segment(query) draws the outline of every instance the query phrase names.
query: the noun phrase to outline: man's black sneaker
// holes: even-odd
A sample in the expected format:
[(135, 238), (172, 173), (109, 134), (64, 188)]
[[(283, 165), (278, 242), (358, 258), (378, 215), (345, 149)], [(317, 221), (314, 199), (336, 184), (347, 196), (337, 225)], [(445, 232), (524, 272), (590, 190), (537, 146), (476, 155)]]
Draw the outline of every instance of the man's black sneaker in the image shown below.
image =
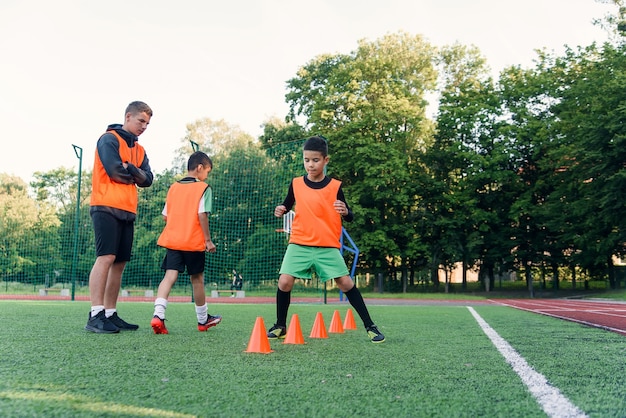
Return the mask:
[(117, 312), (114, 312), (108, 319), (111, 323), (121, 330), (123, 331), (128, 330), (134, 331), (138, 329), (139, 327), (140, 326), (134, 324), (130, 324), (125, 321), (118, 316)]
[(373, 325), (367, 328), (366, 329), (366, 330), (370, 339), (372, 343), (381, 343), (385, 341), (385, 339), (384, 335), (380, 332), (376, 326), (377, 325)]
[(275, 325), (271, 328), (270, 328), (267, 334), (268, 339), (281, 339), (285, 338), (286, 334), (286, 327), (282, 326)]
[(91, 332), (98, 333), (117, 333), (121, 330), (109, 320), (105, 315), (105, 311), (100, 311), (98, 314), (92, 317), (90, 312), (88, 321), (85, 327), (86, 330)]

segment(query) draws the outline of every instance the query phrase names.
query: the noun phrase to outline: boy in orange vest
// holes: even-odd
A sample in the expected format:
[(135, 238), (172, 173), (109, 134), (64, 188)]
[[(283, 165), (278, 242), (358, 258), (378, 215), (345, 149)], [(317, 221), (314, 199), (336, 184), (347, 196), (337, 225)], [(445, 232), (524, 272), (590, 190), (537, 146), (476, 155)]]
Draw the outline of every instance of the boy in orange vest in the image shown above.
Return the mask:
[(353, 214), (346, 202), (341, 186), (341, 181), (325, 176), (325, 168), (329, 160), (327, 142), (322, 136), (315, 136), (308, 139), (303, 146), (303, 158), (306, 175), (292, 180), (287, 196), (281, 205), (276, 206), (274, 214), (280, 218), (296, 204), (295, 216), (292, 224), (289, 243), (281, 266), (276, 299), (277, 307), (277, 320), (273, 327), (269, 329), (267, 335), (269, 339), (285, 338), (286, 334), (286, 322), (290, 301), (291, 291), (296, 277), (310, 279), (313, 270), (322, 281), (334, 279), (338, 287), (346, 296), (362, 320), (371, 342), (376, 343), (383, 343), (386, 339), (373, 322), (360, 292), (350, 277), (344, 260), (340, 252), (341, 245), (342, 219), (348, 222), (353, 221)]
[(138, 138), (147, 128), (153, 115), (152, 109), (145, 102), (133, 101), (126, 107), (124, 125), (116, 124), (109, 125), (106, 133), (99, 138), (95, 154), (92, 178), (92, 191), (90, 203), (90, 212), (95, 236), (96, 250), (96, 258), (89, 276), (89, 288), (91, 307), (85, 330), (96, 333), (117, 333), (121, 330), (137, 330), (139, 325), (128, 323), (117, 315), (117, 303), (123, 272), (127, 263), (131, 258), (138, 201), (137, 187), (150, 187), (153, 181), (153, 176), (145, 150), (138, 142)]
[(212, 242), (209, 226), (208, 215), (212, 210), (212, 189), (205, 181), (213, 167), (211, 159), (203, 152), (193, 152), (188, 161), (188, 175), (170, 186), (162, 214), (166, 224), (157, 242), (159, 246), (166, 248), (166, 254), (161, 266), (165, 274), (158, 288), (153, 317), (151, 321), (151, 325), (155, 334), (169, 334), (165, 324), (165, 314), (168, 296), (180, 273), (187, 269), (192, 284), (198, 327), (198, 331), (205, 331), (221, 322), (222, 317), (208, 314), (204, 284), (204, 269), (206, 252), (212, 253), (216, 252), (216, 245)]

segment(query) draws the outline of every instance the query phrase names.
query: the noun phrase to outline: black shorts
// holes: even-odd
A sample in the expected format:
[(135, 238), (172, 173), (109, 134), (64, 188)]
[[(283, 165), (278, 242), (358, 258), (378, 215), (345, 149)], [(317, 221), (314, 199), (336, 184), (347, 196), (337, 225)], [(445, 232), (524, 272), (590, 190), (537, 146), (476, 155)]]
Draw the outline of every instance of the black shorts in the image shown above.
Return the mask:
[(116, 255), (115, 262), (126, 262), (130, 260), (134, 236), (134, 222), (130, 221), (122, 221), (107, 212), (96, 211), (91, 214), (95, 237), (96, 256), (111, 255)]
[(161, 267), (164, 270), (176, 270), (180, 273), (184, 272), (186, 267), (188, 275), (193, 275), (204, 272), (206, 255), (205, 251), (184, 251), (167, 249), (166, 254), (163, 260)]

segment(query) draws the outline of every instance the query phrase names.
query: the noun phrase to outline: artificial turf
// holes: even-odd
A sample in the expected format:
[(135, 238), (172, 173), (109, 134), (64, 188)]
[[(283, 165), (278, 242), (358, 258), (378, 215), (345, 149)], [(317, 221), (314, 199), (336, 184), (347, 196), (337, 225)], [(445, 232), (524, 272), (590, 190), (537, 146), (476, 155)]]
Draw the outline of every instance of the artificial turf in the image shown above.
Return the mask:
[[(356, 316), (358, 330), (329, 335), (327, 339), (308, 338), (317, 312), (323, 313), (327, 327), (335, 309), (344, 318), (349, 304), (292, 304), (289, 314), (298, 313), (305, 340), (304, 345), (286, 345), (280, 340), (271, 342), (272, 354), (245, 352), (257, 317), (262, 317), (268, 329), (275, 316), (275, 305), (222, 304), (209, 306), (209, 313), (223, 315), (223, 322), (205, 333), (198, 332), (192, 303), (170, 303), (167, 312), (168, 335), (154, 335), (149, 325), (152, 314), (151, 303), (121, 302), (118, 308), (123, 319), (140, 324), (140, 330), (111, 335), (92, 334), (84, 330), (89, 307), (86, 302), (0, 301), (0, 416), (15, 417), (148, 417), (372, 417), (376, 416), (417, 417), (542, 417), (544, 412), (462, 303), (457, 306), (369, 306), (373, 318), (388, 341), (372, 345)], [(626, 400), (622, 393), (626, 383), (626, 338), (616, 334), (505, 307), (479, 305), (474, 309), (534, 367), (588, 416), (626, 416)]]

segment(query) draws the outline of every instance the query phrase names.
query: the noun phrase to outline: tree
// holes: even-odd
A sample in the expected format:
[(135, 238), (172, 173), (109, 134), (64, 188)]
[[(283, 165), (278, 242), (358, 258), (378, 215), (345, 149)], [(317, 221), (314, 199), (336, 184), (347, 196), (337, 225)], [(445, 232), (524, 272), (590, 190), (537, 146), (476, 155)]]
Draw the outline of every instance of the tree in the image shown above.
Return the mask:
[(552, 169), (544, 166), (547, 143), (550, 139), (549, 128), (553, 117), (550, 108), (552, 96), (542, 88), (541, 71), (532, 69), (526, 70), (514, 66), (504, 70), (500, 75), (499, 88), (506, 125), (501, 130), (504, 140), (508, 145), (507, 150), (512, 169), (516, 175), (511, 185), (511, 205), (509, 214), (513, 230), (510, 235), (513, 253), (517, 267), (524, 270), (528, 287), (532, 295), (533, 289), (532, 267), (543, 264), (546, 241), (548, 234), (545, 223), (539, 215), (540, 208), (543, 204), (549, 191), (544, 189), (543, 176)]
[(59, 246), (59, 239), (57, 231), (60, 223), (52, 207), (44, 203), (37, 203), (27, 195), (27, 186), (21, 179), (4, 174), (0, 174), (0, 275), (7, 279), (22, 279), (26, 281), (43, 283), (46, 277), (55, 277), (61, 263), (58, 250)]
[(78, 192), (78, 174), (74, 171), (61, 167), (47, 172), (34, 172), (34, 179), (30, 185), (35, 191), (37, 201), (54, 208), (61, 223), (58, 230), (58, 239), (65, 244), (59, 246), (58, 250), (60, 257), (60, 265), (56, 268), (58, 272), (62, 272), (65, 282), (74, 278), (69, 276), (73, 270), (80, 282), (86, 283), (95, 257), (95, 248), (93, 235), (91, 231), (91, 220), (89, 212), (89, 204), (91, 193), (91, 172), (81, 172), (80, 210), (78, 224), (76, 226), (76, 216)]
[[(235, 269), (242, 274), (248, 287), (269, 280), (275, 281), (286, 243), (284, 234), (277, 232), (280, 221), (273, 216), (274, 207), (282, 201), (290, 180), (302, 170), (301, 142), (290, 141), (288, 132), (293, 128), (292, 124), (283, 125), (271, 120), (266, 125), (263, 147), (235, 127), (219, 122), (215, 123), (208, 119), (201, 119), (203, 128), (189, 133), (183, 141), (192, 138), (198, 145), (200, 150), (212, 150), (213, 169), (207, 181), (212, 186), (214, 205), (210, 218), (211, 235), (219, 251), (207, 257), (206, 280), (219, 285), (228, 280), (231, 270)], [(140, 191), (139, 214), (136, 229), (135, 249), (149, 261), (150, 267), (146, 267), (146, 263), (132, 263), (128, 265), (129, 274), (138, 275), (140, 269), (144, 282), (157, 275), (164, 250), (155, 245), (164, 224), (160, 215), (170, 184), (186, 175), (186, 162), (192, 148), (188, 142), (182, 145), (177, 156), (181, 166), (184, 157), (184, 168), (172, 170), (156, 177), (152, 187)], [(298, 132), (297, 139), (301, 141), (302, 136)], [(272, 138), (281, 138), (277, 142)]]
[(458, 261), (462, 263), (462, 288), (466, 287), (466, 270), (480, 262), (490, 273), (489, 281), (493, 281), (493, 271), (496, 265), (503, 263), (507, 246), (503, 239), (502, 226), (508, 224), (505, 214), (508, 210), (508, 201), (502, 198), (508, 182), (507, 173), (508, 154), (499, 132), (502, 122), (499, 97), (488, 72), (486, 62), (477, 48), (457, 44), (440, 49), (440, 88), (441, 94), (434, 145), (425, 153), (430, 175), (424, 188), (431, 216), (429, 241), (433, 257), (432, 269), (438, 268), (439, 262), (449, 266)]
[(607, 13), (604, 17), (600, 18), (594, 19), (594, 24), (605, 29), (616, 45), (622, 43), (626, 40), (626, 3), (622, 0), (597, 0), (595, 2), (614, 5), (616, 9), (614, 13)]
[(200, 149), (204, 151), (210, 156), (227, 153), (229, 150), (243, 148), (250, 146), (255, 141), (250, 135), (242, 131), (238, 126), (229, 124), (222, 119), (215, 121), (209, 118), (201, 118), (192, 123), (187, 124), (185, 137), (181, 139), (181, 146), (178, 150), (175, 158), (173, 166), (186, 170), (186, 164), (189, 155), (193, 152), (191, 142), (197, 143)]
[(626, 46), (605, 44), (601, 49), (594, 45), (577, 51), (570, 51), (558, 64), (562, 71), (562, 83), (567, 87), (562, 90), (562, 99), (555, 107), (555, 112), (559, 119), (558, 125), (561, 135), (552, 157), (560, 166), (558, 173), (559, 186), (554, 193), (554, 201), (568, 208), (569, 217), (562, 216), (558, 218), (567, 228), (563, 235), (579, 250), (574, 254), (579, 263), (597, 277), (608, 273), (612, 286), (616, 285), (611, 272), (611, 256), (626, 254), (626, 222), (623, 216), (625, 208), (624, 191), (626, 187), (626, 126), (626, 94), (623, 88), (626, 77)]
[[(78, 175), (75, 171), (62, 167), (45, 172), (35, 172), (33, 175), (34, 179), (30, 185), (35, 191), (37, 200), (48, 203), (56, 208), (61, 212), (66, 213), (73, 210), (76, 206), (76, 202), (78, 183)], [(81, 205), (89, 202), (91, 192), (90, 188), (91, 182), (91, 174), (83, 171), (81, 181)]]
[(357, 242), (362, 255), (361, 263), (366, 269), (405, 270), (423, 261), (423, 249), (416, 234), (418, 194), (412, 177), (419, 166), (419, 155), (429, 146), (433, 127), (425, 112), (427, 102), (424, 96), (435, 88), (436, 74), (433, 65), (434, 50), (422, 37), (399, 33), (372, 42), (360, 41), (357, 50), (349, 54), (323, 55), (314, 59), (300, 69), (296, 77), (288, 81), (287, 100), (290, 106), (289, 121), (304, 119), (303, 126), (312, 133), (320, 133), (328, 138), (331, 157), (329, 173), (342, 180), (348, 200), (356, 215), (355, 222), (347, 227)]

